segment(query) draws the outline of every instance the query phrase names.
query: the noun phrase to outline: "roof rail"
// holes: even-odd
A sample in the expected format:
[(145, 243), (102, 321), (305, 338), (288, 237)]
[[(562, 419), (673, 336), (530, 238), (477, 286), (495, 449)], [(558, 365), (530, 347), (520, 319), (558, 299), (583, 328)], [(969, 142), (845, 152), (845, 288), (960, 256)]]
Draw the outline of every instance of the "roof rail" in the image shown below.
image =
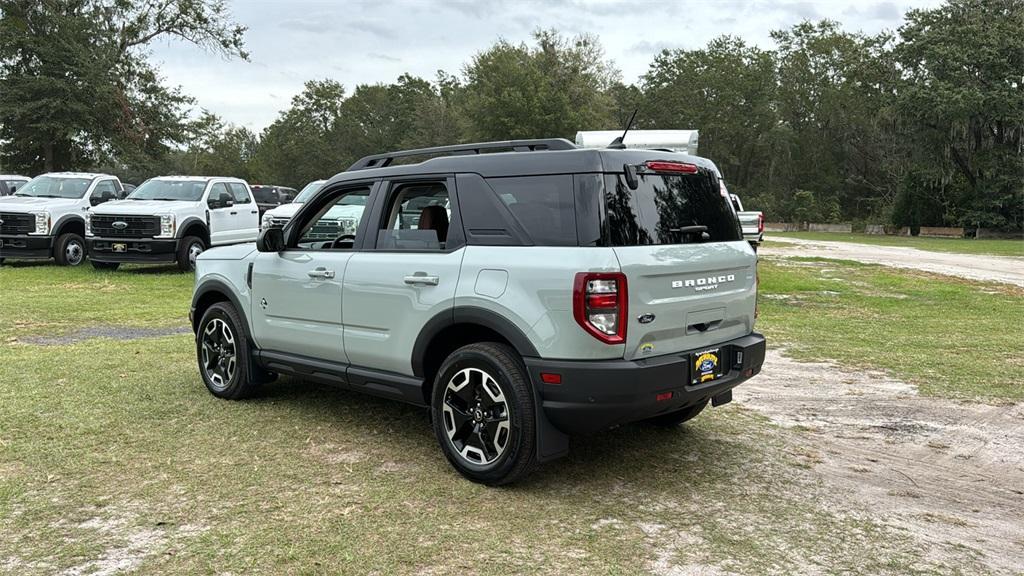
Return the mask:
[(347, 171), (375, 168), (380, 168), (388, 166), (397, 158), (426, 155), (462, 155), (479, 154), (484, 150), (509, 149), (518, 152), (549, 150), (568, 150), (577, 149), (576, 145), (564, 138), (552, 138), (548, 139), (534, 139), (501, 141), (444, 146), (391, 152), (366, 156), (357, 161), (349, 167)]

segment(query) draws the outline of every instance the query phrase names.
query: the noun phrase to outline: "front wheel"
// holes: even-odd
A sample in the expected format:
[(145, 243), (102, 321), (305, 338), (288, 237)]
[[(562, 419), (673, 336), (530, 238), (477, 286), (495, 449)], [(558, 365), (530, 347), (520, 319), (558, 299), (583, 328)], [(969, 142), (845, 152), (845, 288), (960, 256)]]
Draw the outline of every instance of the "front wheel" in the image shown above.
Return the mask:
[(471, 481), (489, 485), (498, 485), (510, 483), (529, 473), (536, 464), (535, 450), (536, 430), (534, 396), (519, 355), (507, 345), (496, 343), (480, 343), (462, 347), (451, 354), (442, 365), (434, 382), (431, 407), (434, 432), (448, 461), (458, 472)]
[(179, 270), (186, 272), (194, 271), (196, 267), (196, 260), (201, 253), (206, 249), (206, 244), (201, 238), (193, 236), (189, 236), (182, 239), (179, 245), (176, 256), (176, 260)]
[(63, 266), (76, 266), (81, 265), (85, 258), (86, 250), (84, 239), (76, 233), (66, 233), (59, 236), (55, 242), (53, 255), (57, 264)]
[(252, 396), (258, 392), (259, 384), (249, 372), (249, 345), (242, 327), (242, 321), (232, 305), (225, 302), (220, 302), (209, 307), (203, 315), (197, 332), (196, 349), (198, 366), (205, 385), (212, 394), (218, 397), (228, 399), (240, 399)]

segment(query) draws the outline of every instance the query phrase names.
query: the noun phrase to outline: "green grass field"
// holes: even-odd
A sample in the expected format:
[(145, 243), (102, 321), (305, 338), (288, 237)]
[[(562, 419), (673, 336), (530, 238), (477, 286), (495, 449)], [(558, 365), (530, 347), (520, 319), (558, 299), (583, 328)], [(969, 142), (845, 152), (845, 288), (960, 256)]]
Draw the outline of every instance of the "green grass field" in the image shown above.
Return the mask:
[(760, 327), (776, 345), (785, 344), (790, 355), (808, 359), (832, 359), (849, 366), (888, 371), (900, 378), (918, 384), (922, 393), (957, 398), (998, 400), (1024, 399), (1024, 289), (1002, 284), (972, 282), (947, 277), (845, 261), (804, 258), (766, 259), (761, 262)]
[(1024, 257), (1024, 239), (1018, 240), (982, 239), (983, 240), (921, 237), (913, 237), (817, 232), (766, 232), (766, 240), (781, 237), (788, 237), (811, 240), (840, 241), (877, 245), (910, 247), (928, 251)]
[[(898, 529), (871, 522), (855, 511), (840, 509), (813, 471), (814, 459), (803, 447), (799, 430), (783, 430), (737, 405), (710, 410), (677, 431), (630, 426), (574, 442), (568, 458), (547, 465), (519, 485), (495, 490), (465, 482), (450, 469), (437, 447), (424, 410), (287, 379), (269, 386), (264, 397), (244, 402), (221, 401), (208, 394), (198, 377), (191, 334), (124, 340), (97, 338), (46, 346), (30, 343), (33, 337), (74, 334), (89, 326), (170, 328), (185, 326), (192, 276), (140, 268), (110, 273), (42, 266), (0, 267), (0, 574), (109, 573), (218, 574), (580, 574), (695, 573), (707, 566), (742, 574), (812, 572), (858, 574), (977, 573), (968, 555), (956, 566), (940, 563)], [(1020, 313), (1021, 292), (849, 264), (793, 261), (762, 263), (761, 327), (800, 357), (830, 357), (852, 365), (885, 368), (919, 381), (929, 393), (988, 398), (1019, 398), (1021, 339), (1007, 336)], [(967, 360), (986, 363), (999, 355), (1017, 359), (1003, 380), (991, 381), (974, 374)], [(940, 326), (938, 316), (954, 325), (931, 339), (921, 334)], [(924, 347), (896, 354), (910, 344)]]

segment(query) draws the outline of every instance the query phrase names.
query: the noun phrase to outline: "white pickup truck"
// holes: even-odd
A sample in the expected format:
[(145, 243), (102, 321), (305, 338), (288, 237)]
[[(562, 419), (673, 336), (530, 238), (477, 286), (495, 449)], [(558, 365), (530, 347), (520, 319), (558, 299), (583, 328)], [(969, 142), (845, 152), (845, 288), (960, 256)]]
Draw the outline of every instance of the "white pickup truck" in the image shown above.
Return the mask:
[(12, 195), (0, 197), (0, 259), (54, 259), (58, 265), (76, 266), (84, 262), (86, 256), (85, 227), (89, 211), (102, 203), (124, 197), (123, 187), (117, 177), (105, 174), (66, 172), (55, 172), (41, 175), (20, 186)]
[(259, 225), (258, 208), (245, 181), (235, 178), (195, 176), (169, 176), (148, 179), (122, 201), (109, 203), (89, 213), (87, 232), (90, 260), (95, 268), (115, 269), (122, 263), (176, 263), (181, 271), (194, 271), (196, 257), (209, 247), (256, 241)]
[(763, 240), (764, 226), (764, 219), (762, 211), (744, 211), (740, 198), (734, 194), (728, 194), (731, 200), (740, 222), (744, 239), (748, 241), (755, 250)]
[(10, 195), (14, 193), (21, 187), (31, 179), (27, 177), (18, 175), (0, 175), (0, 196)]

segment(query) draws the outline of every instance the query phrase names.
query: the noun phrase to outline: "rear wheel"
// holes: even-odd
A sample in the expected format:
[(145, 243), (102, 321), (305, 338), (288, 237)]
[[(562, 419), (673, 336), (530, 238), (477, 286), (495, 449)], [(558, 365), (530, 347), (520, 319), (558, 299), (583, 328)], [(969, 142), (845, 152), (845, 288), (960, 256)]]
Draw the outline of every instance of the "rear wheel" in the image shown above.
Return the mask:
[(206, 244), (201, 238), (193, 236), (187, 236), (180, 241), (176, 256), (176, 260), (178, 267), (181, 271), (188, 272), (195, 270), (196, 260), (201, 253), (206, 249)]
[(673, 427), (692, 419), (702, 412), (707, 405), (707, 401), (685, 408), (681, 410), (657, 416), (643, 421), (645, 423), (657, 426), (668, 427)]
[(536, 464), (535, 450), (536, 428), (532, 389), (517, 353), (507, 345), (496, 343), (480, 343), (463, 347), (455, 351), (445, 360), (434, 382), (432, 401), (433, 428), (438, 441), (449, 462), (462, 475), (472, 481), (489, 485), (508, 484), (529, 473)]
[(59, 236), (55, 242), (53, 254), (55, 260), (58, 265), (65, 266), (78, 266), (84, 261), (86, 250), (84, 239), (76, 233), (66, 233)]
[(90, 260), (93, 267), (98, 270), (118, 270), (120, 263), (116, 262), (102, 262)]
[(241, 399), (252, 396), (258, 392), (260, 385), (249, 372), (249, 360), (250, 348), (242, 328), (242, 321), (232, 305), (225, 302), (219, 302), (209, 307), (203, 315), (198, 328), (196, 343), (197, 362), (204, 383), (210, 392), (217, 397), (228, 399)]

